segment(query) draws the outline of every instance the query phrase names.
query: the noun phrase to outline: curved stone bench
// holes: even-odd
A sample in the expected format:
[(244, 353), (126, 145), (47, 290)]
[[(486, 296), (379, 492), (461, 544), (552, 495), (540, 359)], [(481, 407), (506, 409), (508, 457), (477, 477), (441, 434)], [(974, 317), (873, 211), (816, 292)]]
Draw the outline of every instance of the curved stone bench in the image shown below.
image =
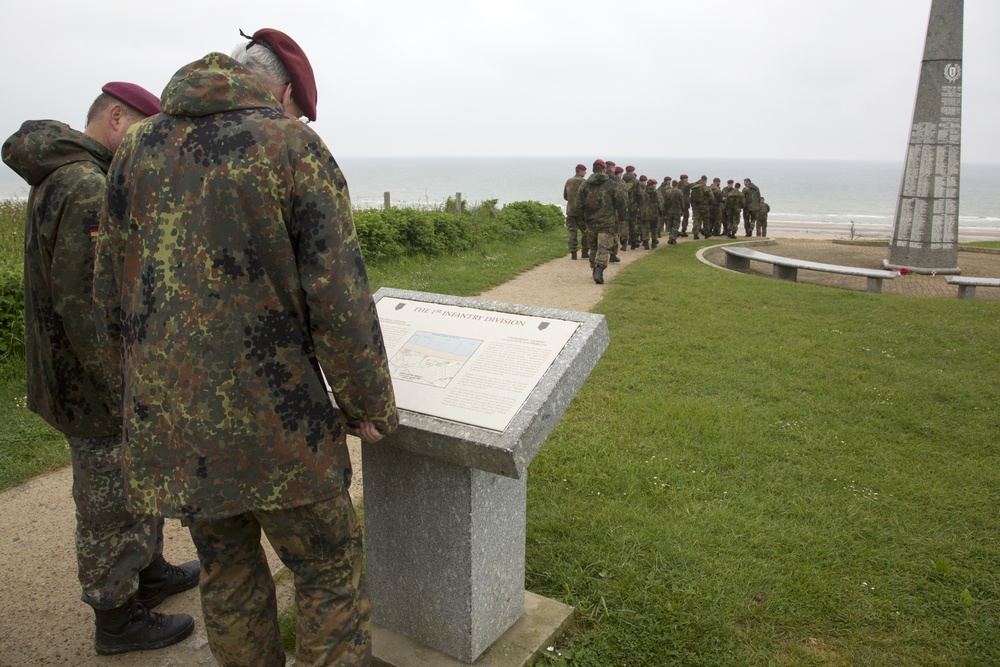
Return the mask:
[(882, 293), (882, 281), (894, 279), (899, 273), (893, 271), (836, 265), (795, 259), (765, 253), (741, 246), (723, 246), (722, 250), (726, 253), (726, 268), (739, 271), (749, 271), (751, 261), (773, 264), (773, 277), (784, 280), (796, 281), (799, 269), (862, 277), (867, 278), (867, 292), (872, 293)]
[(957, 285), (958, 289), (957, 297), (961, 299), (974, 299), (976, 286), (995, 287), (1000, 287), (1000, 279), (996, 278), (953, 276), (947, 276), (946, 281), (948, 284)]

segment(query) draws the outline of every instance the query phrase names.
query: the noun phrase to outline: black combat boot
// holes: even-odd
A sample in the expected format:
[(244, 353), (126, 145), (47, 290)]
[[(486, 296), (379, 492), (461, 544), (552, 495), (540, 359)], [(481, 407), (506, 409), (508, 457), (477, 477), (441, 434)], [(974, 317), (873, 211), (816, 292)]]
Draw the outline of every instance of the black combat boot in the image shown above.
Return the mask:
[(621, 261), (619, 257), (615, 255), (611, 255), (609, 258), (609, 262), (613, 263), (617, 263)]
[(620, 245), (620, 249), (623, 251), (625, 251), (628, 249), (627, 244), (625, 241), (622, 241)]
[(135, 597), (139, 604), (148, 609), (153, 609), (167, 597), (193, 588), (198, 585), (200, 573), (200, 566), (197, 560), (190, 561), (178, 566), (173, 565), (165, 561), (162, 556), (158, 554), (148, 566), (139, 573), (139, 587)]
[(654, 239), (651, 244), (651, 248), (654, 249), (655, 249), (658, 247), (659, 243), (658, 239)]
[(135, 601), (133, 596), (124, 606), (108, 610), (95, 610), (96, 621), (95, 650), (100, 655), (114, 655), (139, 650), (149, 650), (166, 647), (177, 643), (190, 636), (194, 628), (194, 620), (189, 614), (178, 614), (168, 615), (150, 611)]
[(571, 256), (571, 260), (577, 260), (577, 251), (573, 250), (575, 251), (571, 251), (570, 256)]
[(596, 265), (593, 270), (593, 279), (596, 284), (604, 284), (604, 280), (603, 276), (604, 266)]
[(642, 245), (644, 249), (648, 250), (650, 249), (649, 240), (647, 239), (642, 242)]
[(589, 257), (589, 249), (585, 249), (582, 251), (582, 255), (581, 255), (583, 259), (588, 259)]

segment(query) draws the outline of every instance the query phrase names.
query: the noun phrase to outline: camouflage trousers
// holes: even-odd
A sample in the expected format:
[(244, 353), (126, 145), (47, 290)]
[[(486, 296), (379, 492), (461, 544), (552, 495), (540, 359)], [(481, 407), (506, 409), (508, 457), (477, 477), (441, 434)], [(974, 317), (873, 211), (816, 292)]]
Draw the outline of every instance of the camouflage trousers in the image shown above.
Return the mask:
[(567, 215), (566, 220), (567, 238), (568, 248), (569, 252), (576, 252), (582, 241), (585, 244), (586, 231), (583, 226), (582, 219), (577, 215)]
[(665, 225), (667, 229), (670, 240), (676, 241), (679, 233), (681, 221), (681, 217), (679, 212), (667, 214), (665, 218)]
[(767, 216), (759, 216), (756, 221), (756, 236), (767, 236)]
[(696, 237), (699, 233), (707, 237), (711, 233), (710, 206), (699, 205), (693, 208), (693, 220), (692, 231)]
[(681, 212), (681, 233), (687, 233), (690, 217), (690, 210), (688, 206), (683, 206)]
[(605, 229), (588, 229), (587, 234), (590, 264), (591, 268), (598, 266), (607, 267), (611, 256), (615, 255), (618, 245), (619, 240), (617, 236), (617, 230)]
[(651, 242), (660, 238), (661, 221), (659, 217), (643, 218), (640, 225), (641, 234), (638, 236), (640, 242), (644, 241)]
[(124, 605), (138, 589), (138, 573), (149, 565), (154, 556), (163, 554), (163, 519), (131, 512), (127, 504), (125, 483), (122, 471), (122, 441), (120, 435), (96, 437), (66, 437), (70, 446), (73, 478), (72, 492), (76, 508), (76, 527), (75, 540), (79, 580), (82, 590), (81, 600), (96, 609), (106, 610)]
[(756, 213), (750, 209), (744, 207), (743, 213), (744, 229), (746, 236), (752, 236), (756, 222)]
[(205, 625), (212, 653), (223, 667), (272, 667), (286, 664), (278, 628), (275, 587), (260, 539), (262, 529), (278, 556), (294, 575), (296, 615), (296, 651), (298, 667), (369, 665), (371, 658), (371, 610), (362, 564), (362, 531), (347, 489), (334, 498), (291, 509), (253, 512), (218, 520), (188, 524), (201, 564), (200, 591)]
[(735, 235), (738, 231), (740, 216), (740, 209), (726, 209), (723, 214), (724, 233), (731, 235)]

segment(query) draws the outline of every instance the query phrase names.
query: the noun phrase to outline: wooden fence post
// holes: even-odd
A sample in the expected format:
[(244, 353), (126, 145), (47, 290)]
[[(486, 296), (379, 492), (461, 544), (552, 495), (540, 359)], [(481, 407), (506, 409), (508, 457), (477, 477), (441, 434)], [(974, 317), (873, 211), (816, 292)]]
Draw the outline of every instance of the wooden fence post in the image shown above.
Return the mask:
[(457, 191), (456, 196), (456, 212), (461, 215), (462, 212), (462, 204), (461, 193)]
[(384, 204), (383, 209), (387, 209), (391, 207), (391, 200), (390, 193), (391, 192), (388, 191), (384, 192)]

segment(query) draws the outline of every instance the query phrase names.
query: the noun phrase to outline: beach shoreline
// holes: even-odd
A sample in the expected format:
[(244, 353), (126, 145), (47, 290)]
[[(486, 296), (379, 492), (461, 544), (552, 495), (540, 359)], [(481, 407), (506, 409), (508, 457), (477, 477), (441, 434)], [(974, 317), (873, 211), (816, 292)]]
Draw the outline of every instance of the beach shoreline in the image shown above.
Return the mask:
[[(890, 240), (892, 236), (892, 225), (859, 224), (824, 222), (792, 221), (769, 221), (767, 230), (769, 236), (780, 238), (870, 240)], [(1000, 241), (1000, 228), (964, 226), (959, 226), (959, 242), (986, 241)]]

